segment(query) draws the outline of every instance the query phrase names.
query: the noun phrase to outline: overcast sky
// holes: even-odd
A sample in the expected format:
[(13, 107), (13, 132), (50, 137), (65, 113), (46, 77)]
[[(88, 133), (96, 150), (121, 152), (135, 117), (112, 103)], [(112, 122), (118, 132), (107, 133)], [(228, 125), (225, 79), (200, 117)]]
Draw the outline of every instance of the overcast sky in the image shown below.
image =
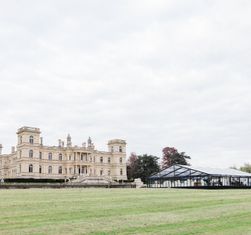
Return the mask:
[(59, 138), (65, 138), (70, 132), (74, 144), (79, 145), (91, 136), (97, 148), (104, 151), (108, 140), (114, 138), (126, 139), (128, 144), (127, 152), (145, 153), (161, 156), (162, 147), (175, 147), (191, 156), (191, 164), (197, 166), (228, 167), (234, 165), (238, 166), (251, 161), (251, 11), (251, 0), (245, 0), (105, 0), (53, 0), (21, 0), (0, 0), (0, 141), (4, 146), (4, 152), (8, 154), (12, 145), (16, 144), (16, 129), (22, 126), (33, 126), (41, 128), (45, 144), (56, 145)]

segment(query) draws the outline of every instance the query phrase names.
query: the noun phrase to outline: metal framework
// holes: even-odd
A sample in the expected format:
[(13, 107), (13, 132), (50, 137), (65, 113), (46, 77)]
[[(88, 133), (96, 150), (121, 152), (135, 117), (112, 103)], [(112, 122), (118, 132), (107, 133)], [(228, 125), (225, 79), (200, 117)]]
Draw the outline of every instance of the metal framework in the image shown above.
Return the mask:
[(147, 186), (151, 188), (164, 188), (168, 187), (173, 188), (246, 188), (251, 187), (251, 174), (233, 169), (225, 169), (203, 168), (194, 168), (190, 166), (176, 164), (165, 169), (156, 174), (149, 176)]

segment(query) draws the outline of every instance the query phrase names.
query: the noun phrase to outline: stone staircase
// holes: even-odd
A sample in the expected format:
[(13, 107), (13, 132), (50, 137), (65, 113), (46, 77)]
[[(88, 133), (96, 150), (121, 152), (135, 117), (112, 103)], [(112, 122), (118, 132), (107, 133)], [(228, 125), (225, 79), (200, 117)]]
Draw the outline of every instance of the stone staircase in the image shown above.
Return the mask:
[(111, 177), (99, 176), (78, 176), (78, 177), (70, 182), (68, 183), (75, 184), (94, 185), (98, 185), (103, 184), (101, 185), (114, 184), (118, 184), (118, 183), (112, 180)]

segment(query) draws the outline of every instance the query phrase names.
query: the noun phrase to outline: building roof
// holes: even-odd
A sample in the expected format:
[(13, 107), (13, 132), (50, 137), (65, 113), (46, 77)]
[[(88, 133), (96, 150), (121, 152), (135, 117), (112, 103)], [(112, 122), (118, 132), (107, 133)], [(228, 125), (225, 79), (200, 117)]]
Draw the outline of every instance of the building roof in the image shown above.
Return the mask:
[(176, 178), (191, 177), (189, 176), (194, 177), (199, 176), (197, 177), (206, 176), (214, 176), (218, 177), (222, 176), (243, 177), (251, 177), (251, 174), (241, 171), (233, 169), (223, 169), (215, 168), (199, 167), (195, 167), (184, 165), (175, 164), (175, 165), (169, 167), (161, 171), (160, 172), (149, 177), (149, 179), (170, 178)]

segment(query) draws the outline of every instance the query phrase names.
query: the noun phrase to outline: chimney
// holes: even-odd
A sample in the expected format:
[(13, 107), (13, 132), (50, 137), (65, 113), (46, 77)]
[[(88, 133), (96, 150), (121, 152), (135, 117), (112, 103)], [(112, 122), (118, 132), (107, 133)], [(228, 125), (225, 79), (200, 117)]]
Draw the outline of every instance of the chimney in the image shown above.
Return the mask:
[(2, 144), (0, 144), (0, 156), (2, 154), (2, 150), (3, 148)]
[(40, 137), (40, 144), (42, 147), (43, 143), (43, 137)]
[(68, 134), (67, 139), (67, 147), (71, 147), (72, 146), (72, 142), (70, 134)]
[(11, 152), (12, 154), (15, 153), (15, 147), (13, 145), (11, 148)]

